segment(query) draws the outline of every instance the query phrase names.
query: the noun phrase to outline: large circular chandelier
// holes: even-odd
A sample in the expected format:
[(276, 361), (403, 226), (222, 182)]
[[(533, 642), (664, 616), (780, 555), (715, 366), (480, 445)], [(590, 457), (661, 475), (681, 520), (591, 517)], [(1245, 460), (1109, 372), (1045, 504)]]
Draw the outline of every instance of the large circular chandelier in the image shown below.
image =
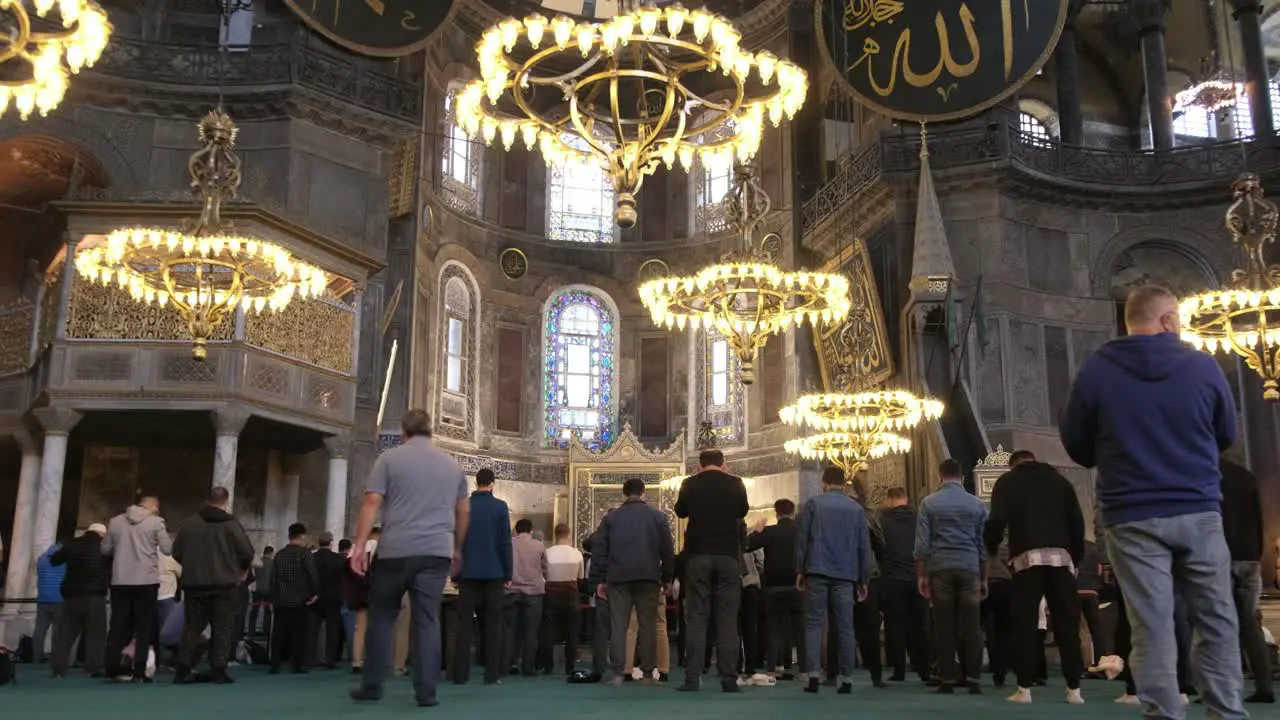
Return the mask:
[(1245, 173), (1234, 182), (1232, 188), (1234, 201), (1226, 211), (1225, 224), (1232, 242), (1244, 254), (1245, 266), (1234, 271), (1226, 289), (1209, 291), (1183, 299), (1179, 307), (1183, 339), (1199, 349), (1238, 355), (1262, 377), (1264, 399), (1273, 402), (1280, 401), (1280, 265), (1267, 263), (1266, 252), (1275, 239), (1278, 219), (1277, 206), (1265, 198), (1259, 176)]
[[(0, 36), (0, 65), (27, 65), (23, 70), (9, 70), (19, 78), (0, 80), (0, 115), (12, 103), (23, 121), (35, 111), (44, 116), (62, 102), (68, 86), (68, 76), (94, 64), (105, 49), (112, 30), (106, 12), (92, 0), (0, 0), (0, 13), (9, 15), (9, 32)], [(61, 28), (51, 28), (48, 32), (33, 28), (32, 14), (37, 20), (37, 27), (56, 6)], [(51, 19), (45, 24), (56, 25)]]
[(898, 389), (879, 389), (848, 393), (815, 393), (802, 396), (793, 404), (780, 410), (780, 417), (784, 424), (813, 433), (787, 441), (783, 446), (787, 451), (807, 459), (823, 460), (843, 468), (850, 477), (868, 467), (870, 461), (890, 454), (907, 453), (912, 444), (904, 435), (922, 422), (940, 417), (944, 409), (943, 402)]
[(538, 147), (549, 166), (587, 160), (603, 166), (616, 191), (615, 221), (624, 228), (636, 223), (635, 195), (660, 162), (670, 169), (677, 161), (687, 172), (697, 155), (706, 163), (719, 155), (745, 162), (757, 152), (766, 118), (775, 126), (800, 110), (809, 80), (801, 68), (766, 51), (754, 54), (740, 48), (741, 35), (728, 19), (703, 9), (690, 11), (678, 4), (660, 8), (625, 0), (618, 15), (601, 23), (578, 22), (561, 14), (549, 20), (538, 13), (521, 20), (508, 18), (485, 31), (476, 47), (481, 76), (464, 87), (456, 98), (456, 123), (471, 136), (480, 135), (488, 145), (498, 138), (509, 151), (518, 136), (527, 148)]
[(233, 151), (237, 129), (232, 119), (220, 110), (210, 112), (199, 124), (201, 147), (188, 160), (193, 187), (203, 204), (201, 214), (188, 231), (158, 228), (130, 228), (115, 230), (106, 236), (105, 241), (78, 249), (75, 259), (76, 271), (88, 279), (127, 290), (135, 301), (175, 307), (187, 322), (193, 341), (193, 357), (200, 361), (206, 358), (208, 339), (214, 328), (238, 306), (253, 312), (283, 310), (296, 295), (306, 298), (322, 295), (328, 283), (321, 268), (297, 260), (283, 247), (251, 237), (237, 234), (225, 225), (220, 214), (222, 202), (235, 196), (240, 182), (240, 161)]
[(711, 329), (723, 336), (738, 358), (740, 381), (747, 386), (755, 381), (755, 358), (770, 336), (807, 322), (814, 325), (843, 321), (851, 307), (849, 280), (841, 274), (804, 271), (783, 271), (774, 257), (780, 251), (781, 239), (776, 233), (767, 233), (757, 245), (752, 236), (769, 211), (769, 199), (748, 165), (737, 165), (733, 186), (726, 202), (726, 216), (740, 231), (741, 248), (691, 275), (654, 278), (641, 285), (638, 293), (654, 324), (671, 329)]

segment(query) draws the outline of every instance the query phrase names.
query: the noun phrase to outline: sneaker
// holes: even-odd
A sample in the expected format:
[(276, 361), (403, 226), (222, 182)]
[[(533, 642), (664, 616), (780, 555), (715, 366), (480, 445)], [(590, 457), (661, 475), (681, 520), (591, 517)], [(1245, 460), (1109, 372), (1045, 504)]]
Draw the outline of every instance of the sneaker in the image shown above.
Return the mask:
[(1016, 692), (1006, 698), (1007, 702), (1019, 704), (1030, 704), (1032, 701), (1030, 688), (1018, 687)]
[(1139, 698), (1135, 695), (1125, 693), (1118, 697), (1113, 701), (1115, 704), (1135, 706), (1140, 704)]
[(1084, 704), (1084, 700), (1082, 696), (1081, 691), (1078, 687), (1073, 689), (1068, 689), (1066, 693), (1066, 703), (1076, 705)]
[(839, 684), (837, 691), (837, 694), (846, 695), (852, 693), (852, 683), (849, 681), (844, 681)]
[(818, 678), (814, 677), (809, 677), (803, 692), (815, 694), (819, 692), (820, 682)]

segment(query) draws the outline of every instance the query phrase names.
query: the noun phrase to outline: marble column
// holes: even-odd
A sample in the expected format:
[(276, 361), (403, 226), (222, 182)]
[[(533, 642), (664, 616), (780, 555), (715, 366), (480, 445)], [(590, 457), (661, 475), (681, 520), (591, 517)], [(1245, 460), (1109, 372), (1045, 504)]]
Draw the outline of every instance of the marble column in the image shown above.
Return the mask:
[(1165, 39), (1165, 18), (1169, 0), (1135, 0), (1131, 4), (1133, 15), (1139, 26), (1141, 41), (1144, 77), (1153, 147), (1157, 149), (1172, 148), (1174, 143), (1172, 108), (1172, 99), (1169, 88)]
[(1271, 102), (1270, 84), (1260, 23), (1262, 5), (1260, 0), (1231, 0), (1241, 40), (1246, 78), (1246, 92), (1250, 106), (1254, 137), (1269, 138), (1275, 134)]
[(333, 533), (336, 538), (342, 538), (346, 533), (346, 521), (348, 486), (348, 463), (350, 447), (350, 436), (345, 434), (326, 437), (324, 442), (329, 454), (328, 481), (326, 499), (325, 530)]
[[(31, 560), (36, 556), (32, 549), (37, 497), (42, 462), (41, 448), (29, 430), (23, 429), (14, 435), (22, 451), (22, 461), (16, 499), (12, 533), (10, 538), (9, 555), (10, 559), (5, 578), (4, 599), (11, 599), (28, 597), (28, 578), (31, 574), (34, 566)], [(6, 605), (3, 609), (5, 615), (18, 614), (19, 606), (15, 605)]]
[(1059, 121), (1059, 135), (1062, 142), (1071, 145), (1081, 145), (1083, 141), (1083, 122), (1079, 83), (1079, 64), (1076, 31), (1076, 21), (1082, 2), (1081, 0), (1070, 0), (1068, 15), (1055, 52), (1055, 75)]
[(65, 465), (69, 434), (82, 417), (80, 413), (67, 408), (51, 406), (31, 411), (45, 431), (36, 502), (36, 511), (31, 554), (33, 568), (35, 559), (56, 542), (61, 506)]
[(226, 508), (228, 512), (233, 512), (239, 435), (250, 414), (241, 407), (226, 407), (212, 412), (211, 416), (216, 430), (216, 439), (212, 481), (212, 486), (226, 488), (230, 496)]

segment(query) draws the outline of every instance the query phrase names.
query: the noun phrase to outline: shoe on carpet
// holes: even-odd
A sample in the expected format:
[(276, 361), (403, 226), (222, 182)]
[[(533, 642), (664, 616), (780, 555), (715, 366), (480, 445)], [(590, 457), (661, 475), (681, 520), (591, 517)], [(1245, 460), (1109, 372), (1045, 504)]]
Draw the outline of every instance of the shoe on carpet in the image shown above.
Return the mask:
[(811, 693), (819, 693), (820, 682), (818, 678), (810, 676), (804, 689), (804, 692)]
[(1018, 687), (1016, 691), (1005, 699), (1008, 702), (1018, 704), (1030, 704), (1032, 701), (1030, 688)]
[(417, 707), (435, 707), (439, 705), (438, 699), (427, 700), (423, 700), (419, 699), (417, 702)]
[(889, 681), (892, 682), (905, 682), (905, 676), (906, 675), (902, 674), (895, 673), (890, 676)]
[(737, 693), (741, 691), (740, 684), (741, 680), (739, 677), (734, 679), (721, 681), (721, 688), (723, 692), (730, 693)]
[(874, 678), (872, 681), (872, 686), (875, 688), (887, 688), (888, 684), (884, 680), (880, 678)]
[(1113, 701), (1115, 704), (1135, 706), (1140, 704), (1140, 701), (1136, 695), (1132, 695), (1125, 693), (1118, 697)]
[(967, 682), (967, 691), (969, 695), (974, 696), (983, 695), (983, 691), (979, 682)]
[(677, 686), (676, 690), (682, 692), (696, 692), (700, 690), (700, 685), (684, 683), (678, 686)]
[(1076, 705), (1085, 704), (1081, 692), (1079, 688), (1069, 689), (1066, 692), (1066, 703)]
[(1274, 693), (1265, 693), (1255, 692), (1244, 699), (1244, 703), (1259, 704), (1268, 704), (1275, 703), (1275, 698)]
[(1180, 696), (1181, 703), (1185, 706), (1190, 704), (1190, 699), (1188, 693), (1181, 693)]
[(837, 694), (846, 695), (852, 693), (852, 683), (849, 681), (840, 682), (837, 690)]
[(349, 695), (352, 700), (359, 702), (377, 702), (381, 700), (382, 694), (364, 687), (358, 687), (350, 691)]

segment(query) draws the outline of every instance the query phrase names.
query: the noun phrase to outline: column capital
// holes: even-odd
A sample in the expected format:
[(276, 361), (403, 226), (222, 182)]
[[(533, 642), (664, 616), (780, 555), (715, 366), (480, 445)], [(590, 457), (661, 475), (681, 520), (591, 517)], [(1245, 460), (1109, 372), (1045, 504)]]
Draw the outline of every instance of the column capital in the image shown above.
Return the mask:
[(210, 412), (217, 436), (238, 436), (251, 415), (249, 411), (242, 407), (235, 405), (231, 405), (214, 410)]
[(31, 413), (47, 435), (68, 435), (75, 426), (83, 417), (81, 413), (69, 408), (60, 406), (47, 406), (31, 410)]
[(352, 439), (350, 433), (341, 433), (336, 435), (332, 435), (325, 437), (323, 441), (331, 459), (349, 459), (351, 441)]
[(1131, 0), (1129, 5), (1132, 18), (1138, 23), (1140, 32), (1145, 33), (1158, 31), (1163, 32), (1165, 26), (1166, 14), (1170, 7), (1170, 0)]

